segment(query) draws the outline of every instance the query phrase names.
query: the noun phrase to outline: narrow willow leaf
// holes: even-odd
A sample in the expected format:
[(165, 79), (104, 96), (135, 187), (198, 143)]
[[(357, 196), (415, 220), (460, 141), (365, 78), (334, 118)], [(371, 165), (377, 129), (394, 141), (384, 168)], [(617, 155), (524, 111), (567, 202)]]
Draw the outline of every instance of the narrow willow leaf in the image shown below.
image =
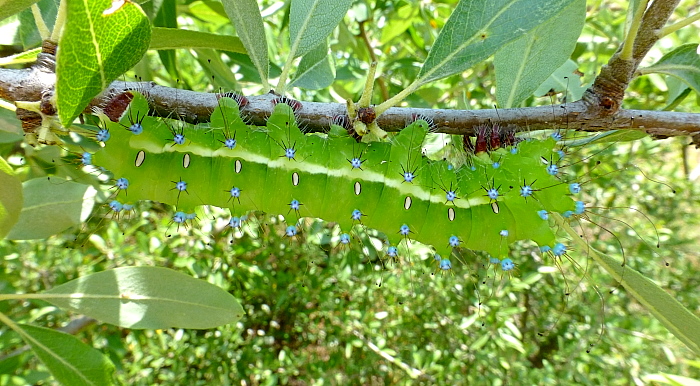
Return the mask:
[(567, 100), (572, 101), (580, 100), (586, 90), (586, 86), (581, 84), (581, 80), (580, 73), (577, 72), (578, 68), (578, 64), (570, 59), (557, 69), (534, 91), (533, 95), (539, 97), (550, 94), (551, 92), (560, 93), (566, 93)]
[(566, 7), (576, 0), (461, 0), (437, 38), (418, 76), (417, 84), (420, 85), (461, 72), (486, 59), (507, 44), (519, 38), (557, 15)]
[(0, 66), (4, 66), (12, 64), (16, 64), (31, 63), (35, 62), (39, 53), (41, 52), (41, 47), (33, 49), (9, 56), (0, 58)]
[(494, 61), (496, 80), (496, 97), (499, 107), (508, 108), (516, 106), (531, 95), (555, 70), (568, 60), (575, 47), (584, 24), (586, 12), (586, 0), (577, 0), (561, 9), (559, 13), (518, 39), (505, 46), (496, 53)]
[(700, 95), (700, 55), (697, 54), (698, 44), (686, 44), (677, 48), (671, 52), (665, 55), (657, 62), (651, 66), (640, 70), (641, 74), (656, 73), (660, 73), (674, 76), (680, 79), (693, 89), (696, 93)]
[(29, 7), (40, 0), (0, 0), (0, 20), (3, 20), (8, 17), (17, 14), (24, 9)]
[(268, 90), (267, 82), (269, 71), (269, 65), (267, 41), (265, 35), (263, 20), (256, 0), (222, 0), (226, 13), (236, 29), (238, 36), (245, 47), (251, 60), (254, 64), (260, 75), (264, 83), (264, 88)]
[(64, 385), (78, 386), (83, 385), (97, 386), (114, 384), (112, 375), (115, 369), (113, 363), (99, 351), (85, 344), (75, 337), (66, 333), (45, 328), (28, 325), (18, 324), (19, 332), (25, 342), (31, 347), (33, 351), (46, 366), (54, 377)]
[(335, 70), (332, 57), (329, 53), (329, 47), (327, 42), (323, 42), (316, 48), (303, 56), (298, 66), (296, 76), (290, 85), (311, 90), (323, 89), (331, 85), (335, 79)]
[(568, 147), (575, 147), (588, 145), (592, 143), (614, 143), (635, 141), (649, 136), (644, 131), (638, 130), (612, 130), (587, 137), (579, 139), (569, 140), (563, 141), (562, 145)]
[(23, 182), (24, 203), (18, 221), (8, 235), (8, 239), (20, 240), (33, 239), (42, 239), (61, 232), (73, 226), (80, 224), (86, 220), (91, 212), (94, 204), (96, 191), (92, 186), (81, 184), (56, 177), (49, 179), (43, 177)]
[(20, 215), (23, 199), (21, 182), (5, 159), (0, 157), (0, 240), (6, 235), (18, 220)]
[(630, 267), (622, 267), (620, 263), (614, 259), (593, 249), (583, 240), (579, 237), (577, 232), (558, 214), (554, 214), (553, 217), (557, 224), (565, 230), (583, 251), (587, 251), (591, 257), (618, 281), (622, 284), (625, 289), (663, 324), (673, 334), (696, 353), (700, 355), (700, 334), (696, 333), (700, 330), (700, 319), (684, 306), (670, 294), (649, 279)]
[(151, 28), (149, 20), (139, 6), (132, 2), (125, 2), (118, 8), (113, 7), (111, 0), (71, 1), (67, 0), (67, 18), (57, 54), (57, 83), (56, 88), (58, 112), (62, 124), (68, 127), (94, 97), (107, 87), (112, 81), (129, 69), (141, 59), (148, 47), (151, 35)]
[(290, 14), (290, 44), (291, 48), (290, 56), (296, 57), (304, 55), (314, 49), (327, 38), (332, 31), (340, 22), (348, 10), (353, 1), (351, 0), (292, 0)]
[(157, 50), (187, 48), (209, 48), (240, 53), (248, 53), (239, 38), (230, 36), (213, 34), (204, 32), (167, 28), (155, 27), (153, 33), (149, 48)]
[(170, 328), (182, 328), (205, 329), (236, 322), (243, 316), (244, 312), (240, 304), (232, 295), (212, 284), (169, 269), (157, 267), (126, 267), (97, 273), (82, 277), (44, 292), (45, 300), (57, 306), (71, 310), (107, 323), (129, 328), (157, 329)]

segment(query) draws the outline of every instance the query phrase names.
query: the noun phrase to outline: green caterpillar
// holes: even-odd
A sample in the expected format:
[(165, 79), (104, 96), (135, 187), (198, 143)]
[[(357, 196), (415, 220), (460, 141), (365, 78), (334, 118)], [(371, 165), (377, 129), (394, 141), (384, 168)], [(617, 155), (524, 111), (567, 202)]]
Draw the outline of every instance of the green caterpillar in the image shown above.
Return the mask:
[[(120, 124), (105, 119), (97, 136), (105, 145), (91, 157), (92, 164), (113, 172), (117, 193), (111, 209), (119, 211), (139, 200), (151, 200), (173, 205), (178, 209), (173, 222), (183, 224), (194, 219), (196, 206), (209, 205), (231, 209), (231, 226), (238, 228), (248, 212), (255, 211), (284, 215), (287, 220), (289, 237), (297, 234), (296, 222), (302, 217), (313, 217), (337, 223), (345, 233), (359, 225), (378, 230), (386, 234), (388, 255), (396, 255), (398, 243), (414, 240), (433, 246), (438, 260), (451, 254), (452, 248), (461, 247), (484, 251), (497, 258), (508, 257), (510, 244), (519, 240), (533, 240), (545, 250), (563, 251), (548, 220), (548, 213), (557, 212), (569, 216), (583, 211), (583, 205), (572, 198), (580, 186), (561, 181), (557, 174), (562, 153), (557, 151), (555, 139), (521, 141), (513, 146), (474, 156), (468, 165), (455, 168), (448, 162), (430, 160), (421, 153), (424, 138), (430, 129), (424, 119), (413, 122), (388, 142), (359, 143), (346, 134), (326, 136), (302, 133), (296, 124), (292, 108), (284, 103), (277, 104), (265, 127), (247, 126), (240, 116), (238, 104), (230, 98), (221, 98), (208, 127), (193, 128), (179, 121), (165, 121), (147, 116), (148, 105), (138, 94)], [(340, 241), (350, 242), (346, 233)]]

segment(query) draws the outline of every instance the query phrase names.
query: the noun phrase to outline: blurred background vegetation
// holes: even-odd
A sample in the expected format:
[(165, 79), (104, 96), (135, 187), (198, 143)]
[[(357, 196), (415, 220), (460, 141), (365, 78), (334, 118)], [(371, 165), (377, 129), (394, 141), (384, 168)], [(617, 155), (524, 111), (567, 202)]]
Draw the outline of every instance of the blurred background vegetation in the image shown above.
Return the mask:
[[(132, 217), (113, 220), (103, 207), (79, 230), (36, 242), (0, 241), (0, 286), (3, 292), (37, 292), (89, 273), (116, 267), (145, 265), (171, 267), (223, 287), (239, 299), (248, 313), (239, 323), (214, 330), (130, 330), (95, 324), (77, 335), (110, 356), (117, 367), (117, 377), (124, 384), (385, 384), (419, 382), (427, 384), (644, 384), (660, 372), (700, 378), (700, 369), (686, 361), (696, 356), (590, 261), (583, 251), (575, 251), (559, 267), (541, 258), (535, 245), (521, 244), (513, 255), (519, 271), (511, 278), (493, 269), (485, 257), (464, 249), (453, 263), (454, 270), (442, 275), (419, 247), (410, 258), (392, 264), (374, 251), (375, 233), (363, 234), (350, 250), (337, 247), (337, 233), (332, 224), (309, 220), (303, 237), (295, 242), (283, 237), (283, 223), (260, 215), (244, 231), (232, 234), (216, 208), (193, 229), (180, 229), (174, 237), (166, 237), (172, 209), (144, 202)], [(650, 139), (573, 149), (566, 172), (583, 177), (590, 220), (576, 224), (589, 243), (656, 281), (689, 309), (700, 313), (698, 240), (700, 227), (698, 151), (687, 146), (687, 137), (656, 141)], [(337, 73), (332, 88), (315, 91), (292, 90), (295, 99), (319, 101), (358, 100), (370, 61), (380, 62), (374, 103), (399, 93), (416, 75), (431, 43), (458, 1), (358, 0), (331, 38)], [(195, 49), (152, 52), (128, 75), (170, 86), (205, 91), (236, 89), (250, 95), (264, 92), (249, 58), (238, 54)], [(588, 1), (588, 20), (572, 58), (578, 65), (585, 88), (620, 43), (626, 10), (625, 1)], [(475, 109), (490, 108), (495, 103), (493, 66), (489, 60), (462, 74), (425, 86), (404, 102), (411, 107)], [(698, 112), (698, 101), (679, 82), (655, 74), (634, 80), (628, 91), (624, 108)], [(1, 334), (0, 385), (45, 383), (49, 374), (32, 354), (15, 350), (23, 346), (18, 335)], [(218, 33), (236, 34), (217, 1), (164, 0), (162, 9), (176, 11), (178, 27)], [(59, 148), (31, 149), (6, 136), (0, 145), (2, 155), (22, 154), (27, 163), (19, 169), (25, 179), (49, 172), (77, 175), (76, 166), (51, 163)], [(273, 63), (271, 79), (278, 75), (288, 49), (287, 3), (261, 0)], [(0, 310), (19, 322), (59, 328), (72, 317), (43, 301), (0, 302)], [(679, 44), (697, 42), (697, 29), (688, 28), (663, 39), (649, 55), (648, 65)], [(557, 97), (531, 97), (522, 107), (558, 103)], [(24, 34), (1, 43), (10, 46), (37, 44)], [(693, 1), (685, 1), (675, 18), (699, 9)], [(49, 9), (54, 0), (41, 0), (42, 9)], [(6, 124), (19, 124), (4, 116)], [(657, 233), (662, 247), (655, 248)]]

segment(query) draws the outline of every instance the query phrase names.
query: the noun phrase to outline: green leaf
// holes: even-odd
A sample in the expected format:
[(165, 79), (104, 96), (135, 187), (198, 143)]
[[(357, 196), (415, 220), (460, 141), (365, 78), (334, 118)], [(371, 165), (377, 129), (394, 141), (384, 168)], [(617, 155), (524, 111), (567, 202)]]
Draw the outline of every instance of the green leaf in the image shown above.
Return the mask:
[(418, 85), (459, 73), (486, 59), (507, 44), (519, 38), (557, 15), (566, 7), (576, 0), (462, 0), (455, 9), (436, 40), (418, 76)]
[(404, 33), (407, 29), (413, 25), (415, 19), (421, 10), (413, 4), (408, 4), (399, 8), (396, 12), (397, 17), (389, 19), (388, 23), (381, 29), (381, 33), (380, 44), (383, 45), (387, 43), (396, 37)]
[(58, 112), (62, 124), (68, 127), (83, 110), (88, 103), (114, 80), (138, 62), (147, 50), (151, 36), (150, 21), (138, 5), (132, 2), (124, 2), (118, 9), (112, 8), (111, 0), (67, 0), (67, 20), (59, 45), (57, 56), (57, 83), (56, 88)]
[(331, 85), (335, 79), (335, 70), (332, 56), (329, 52), (328, 42), (324, 42), (315, 49), (303, 56), (298, 66), (296, 76), (290, 85), (302, 88), (312, 90), (324, 89)]
[(20, 215), (23, 200), (22, 189), (22, 184), (18, 177), (16, 177), (13, 170), (4, 158), (0, 157), (0, 240), (6, 235), (18, 220)]
[(26, 51), (13, 55), (5, 57), (0, 58), (0, 66), (5, 66), (11, 64), (15, 64), (32, 63), (36, 61), (38, 55), (41, 51), (41, 48), (37, 48), (30, 50)]
[(212, 284), (169, 269), (157, 267), (126, 267), (97, 273), (82, 277), (44, 292), (44, 299), (57, 306), (71, 310), (102, 321), (123, 327), (150, 329), (180, 328), (205, 329), (236, 322), (245, 314), (239, 303), (231, 294)]
[(264, 89), (269, 89), (267, 82), (269, 74), (269, 63), (267, 42), (265, 34), (263, 20), (256, 0), (222, 0), (226, 13), (236, 29), (238, 36), (245, 47), (251, 60), (257, 69), (264, 84)]
[(47, 367), (55, 378), (64, 385), (113, 385), (112, 375), (115, 369), (113, 363), (99, 351), (87, 345), (72, 335), (51, 329), (22, 324), (18, 324), (18, 332), (39, 358)]
[(639, 302), (660, 321), (665, 325), (668, 330), (697, 354), (700, 354), (700, 334), (696, 333), (700, 330), (700, 319), (662, 288), (635, 270), (627, 266), (623, 267), (620, 262), (590, 247), (566, 221), (558, 213), (553, 213), (552, 217), (556, 223), (568, 233), (581, 250), (584, 250), (616, 280)]
[(649, 67), (639, 70), (640, 74), (657, 73), (671, 75), (680, 79), (693, 89), (696, 93), (700, 95), (700, 56), (697, 51), (698, 49), (698, 44), (686, 44), (677, 48), (671, 52), (665, 55), (657, 62)]
[(612, 131), (603, 132), (583, 138), (563, 141), (561, 145), (568, 147), (575, 147), (584, 146), (593, 143), (602, 143), (625, 142), (635, 141), (649, 136), (644, 131), (636, 130), (610, 130)]
[(182, 48), (186, 49), (195, 48), (208, 48), (241, 53), (247, 53), (239, 38), (230, 36), (187, 30), (166, 28), (154, 27), (152, 33), (152, 37), (149, 49), (161, 50), (166, 49), (178, 49)]
[(4, 20), (6, 18), (16, 14), (35, 3), (40, 0), (0, 0), (0, 20)]
[(340, 22), (348, 10), (353, 1), (351, 0), (292, 0), (290, 12), (290, 55), (293, 57), (298, 57), (306, 54), (314, 49), (325, 40)]
[(93, 208), (96, 192), (92, 186), (80, 184), (57, 177), (47, 178), (43, 177), (23, 182), (24, 203), (17, 223), (6, 238), (15, 240), (42, 239), (61, 232), (86, 220)]
[(577, 74), (578, 64), (572, 60), (569, 59), (553, 73), (549, 77), (546, 81), (545, 81), (534, 91), (533, 95), (539, 97), (550, 94), (550, 92), (563, 93), (567, 93), (567, 100), (574, 101), (580, 99), (588, 87), (581, 84), (581, 79), (579, 74)]
[(509, 108), (518, 105), (527, 98), (558, 68), (568, 60), (575, 47), (584, 24), (586, 13), (586, 0), (577, 0), (561, 9), (559, 13), (518, 39), (505, 46), (496, 53), (494, 61), (496, 80), (496, 98), (499, 105), (504, 108)]

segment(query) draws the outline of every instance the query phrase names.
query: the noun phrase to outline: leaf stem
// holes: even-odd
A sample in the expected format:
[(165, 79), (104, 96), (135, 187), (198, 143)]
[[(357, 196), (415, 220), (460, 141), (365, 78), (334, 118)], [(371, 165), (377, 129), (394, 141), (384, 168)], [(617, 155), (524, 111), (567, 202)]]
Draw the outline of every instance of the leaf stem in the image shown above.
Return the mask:
[(422, 84), (421, 79), (417, 79), (409, 85), (403, 90), (398, 94), (377, 106), (375, 110), (377, 117), (390, 108), (395, 106), (405, 99), (409, 95), (419, 88)]
[(658, 33), (658, 37), (660, 38), (670, 34), (699, 20), (700, 20), (700, 13), (697, 13), (689, 17), (676, 23), (665, 27), (661, 29)]
[(277, 87), (275, 89), (275, 93), (282, 95), (286, 92), (286, 83), (289, 76), (289, 72), (291, 71), (292, 64), (294, 60), (294, 56), (290, 53), (278, 81)]
[(54, 28), (51, 34), (50, 40), (54, 42), (58, 42), (61, 36), (62, 30), (66, 20), (67, 10), (67, 0), (61, 0), (58, 10), (55, 23)]
[(365, 86), (361, 97), (357, 104), (360, 107), (369, 107), (371, 101), (377, 66), (377, 62), (373, 61), (370, 65), (366, 80)]
[(49, 37), (51, 33), (48, 28), (44, 21), (42, 16), (41, 11), (36, 3), (31, 5), (31, 9), (34, 19), (36, 25), (42, 40), (45, 40)]
[(636, 37), (642, 22), (643, 17), (647, 7), (648, 0), (641, 0), (635, 12), (632, 20), (630, 24), (624, 41), (622, 50), (619, 57), (623, 60), (630, 60), (633, 58), (632, 54)]

